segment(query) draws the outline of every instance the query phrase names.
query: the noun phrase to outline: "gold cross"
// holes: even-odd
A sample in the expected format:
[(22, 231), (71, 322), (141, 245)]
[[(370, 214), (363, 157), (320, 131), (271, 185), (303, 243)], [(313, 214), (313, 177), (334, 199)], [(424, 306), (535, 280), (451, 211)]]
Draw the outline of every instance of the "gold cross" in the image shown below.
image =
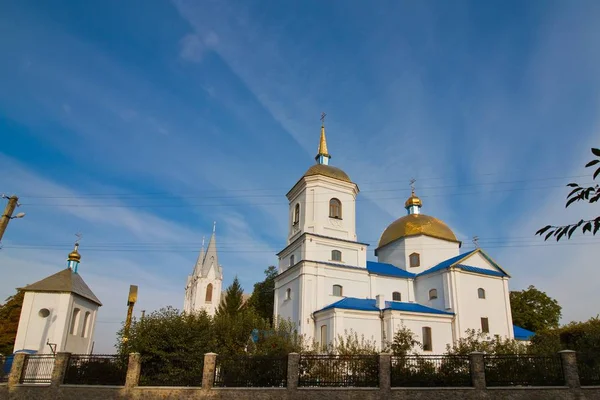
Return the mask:
[(324, 124), (325, 118), (327, 114), (324, 112), (321, 113), (321, 117), (320, 119), (322, 123), (323, 126)]
[(412, 178), (410, 181), (410, 185), (412, 193), (414, 194), (415, 188), (416, 179)]

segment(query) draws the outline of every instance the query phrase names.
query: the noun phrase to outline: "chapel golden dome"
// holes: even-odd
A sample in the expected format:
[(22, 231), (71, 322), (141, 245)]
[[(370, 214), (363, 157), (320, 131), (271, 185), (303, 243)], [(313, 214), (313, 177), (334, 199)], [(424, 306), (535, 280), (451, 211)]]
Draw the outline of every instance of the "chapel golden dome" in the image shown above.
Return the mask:
[(409, 214), (398, 219), (390, 224), (384, 231), (381, 236), (378, 245), (378, 249), (398, 239), (418, 235), (424, 235), (448, 241), (460, 243), (450, 228), (442, 221), (436, 218), (422, 214)]
[(78, 244), (76, 244), (74, 249), (68, 256), (68, 261), (75, 261), (79, 262), (81, 260), (81, 256), (78, 251)]
[(329, 165), (321, 164), (315, 164), (310, 167), (303, 176), (304, 177), (319, 175), (325, 176), (347, 182), (352, 182), (348, 175), (342, 170), (338, 168)]
[(406, 200), (405, 205), (406, 209), (407, 208), (411, 206), (416, 206), (421, 207), (422, 205), (422, 203), (419, 197), (416, 196), (414, 191), (413, 191), (410, 197)]

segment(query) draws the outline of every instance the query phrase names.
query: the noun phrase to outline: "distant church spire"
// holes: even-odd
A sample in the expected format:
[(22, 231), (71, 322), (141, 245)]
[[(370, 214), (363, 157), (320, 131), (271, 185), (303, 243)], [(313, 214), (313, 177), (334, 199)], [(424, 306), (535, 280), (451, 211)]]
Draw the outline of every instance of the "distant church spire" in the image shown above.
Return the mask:
[(321, 115), (321, 123), (322, 121), (320, 140), (318, 152), (317, 156), (315, 158), (318, 164), (328, 165), (329, 160), (331, 157), (328, 152), (326, 139), (324, 123), (326, 115), (327, 114), (323, 112)]
[(419, 197), (416, 196), (415, 191), (415, 184), (416, 180), (412, 178), (410, 182), (411, 190), (411, 196), (406, 200), (405, 205), (408, 214), (420, 214), (420, 209), (422, 206), (422, 202)]

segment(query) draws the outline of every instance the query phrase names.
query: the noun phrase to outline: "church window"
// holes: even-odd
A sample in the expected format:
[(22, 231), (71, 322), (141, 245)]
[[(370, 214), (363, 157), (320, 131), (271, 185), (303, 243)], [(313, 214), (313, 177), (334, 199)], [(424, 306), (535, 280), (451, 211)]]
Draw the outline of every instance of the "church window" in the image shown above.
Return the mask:
[(207, 286), (205, 297), (205, 301), (206, 303), (210, 303), (212, 302), (213, 290), (213, 286), (210, 282)]
[(78, 334), (77, 333), (79, 322), (80, 309), (76, 307), (73, 311), (70, 329), (70, 333), (74, 335)]
[(297, 225), (299, 223), (300, 215), (300, 205), (298, 202), (295, 206), (294, 211), (293, 221), (293, 225)]
[(486, 297), (485, 289), (481, 288), (479, 288), (478, 291), (478, 298), (483, 299), (487, 298)]
[(342, 205), (340, 200), (336, 198), (332, 198), (329, 203), (329, 217), (332, 218), (341, 219), (342, 217)]
[(337, 296), (339, 297), (343, 296), (343, 287), (340, 285), (333, 285), (333, 296)]
[(321, 335), (320, 342), (322, 351), (326, 351), (327, 347), (327, 325), (322, 325), (321, 328)]
[(294, 255), (291, 255), (290, 258), (290, 263), (289, 265), (290, 267), (294, 265), (295, 263), (295, 259)]
[(86, 337), (88, 336), (87, 331), (89, 328), (89, 322), (91, 313), (89, 311), (87, 312), (86, 312), (84, 316), (83, 327), (81, 334), (81, 336), (85, 338)]
[(43, 318), (45, 318), (49, 316), (50, 312), (47, 308), (43, 308), (39, 310), (38, 315)]
[(392, 300), (395, 301), (401, 301), (401, 293), (399, 292), (393, 292), (392, 296)]
[(432, 300), (437, 299), (438, 297), (437, 289), (432, 289), (430, 290), (429, 291), (429, 299)]
[(418, 253), (411, 253), (409, 257), (409, 264), (411, 268), (418, 267), (420, 266), (420, 254)]
[(481, 320), (481, 328), (483, 333), (489, 333), (489, 322), (487, 317), (482, 317)]
[(424, 327), (422, 328), (423, 344), (423, 350), (426, 351), (432, 351), (432, 335), (431, 328), (429, 327)]
[(332, 261), (342, 261), (342, 255), (341, 251), (337, 250), (333, 250), (332, 249), (331, 256)]
[(287, 290), (286, 288), (285, 296), (285, 300), (290, 300), (291, 298), (291, 290), (289, 287)]

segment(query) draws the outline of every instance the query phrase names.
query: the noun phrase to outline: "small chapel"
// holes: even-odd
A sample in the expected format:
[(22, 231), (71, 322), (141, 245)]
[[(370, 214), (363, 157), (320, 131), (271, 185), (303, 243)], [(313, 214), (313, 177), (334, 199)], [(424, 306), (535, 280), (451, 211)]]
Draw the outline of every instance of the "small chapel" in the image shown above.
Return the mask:
[(513, 325), (509, 297), (509, 273), (480, 248), (461, 253), (461, 242), (444, 222), (423, 212), (424, 205), (413, 189), (404, 206), (406, 214), (392, 222), (383, 230), (374, 253), (377, 261), (367, 261), (368, 244), (358, 240), (356, 229), (356, 199), (360, 189), (343, 170), (331, 165), (323, 122), (316, 161), (287, 193), (289, 205), (287, 244), (279, 253), (279, 273), (275, 280), (274, 317), (292, 320), (301, 334), (323, 346), (329, 345), (340, 335), (353, 331), (380, 346), (392, 339), (396, 331), (404, 327), (410, 329), (422, 345), (422, 352), (444, 354), (447, 345), (466, 335), (468, 329), (512, 339), (527, 340), (533, 333)]
[(85, 282), (78, 271), (81, 256), (78, 250), (80, 244), (76, 243), (72, 252), (68, 254), (67, 263), (67, 268), (60, 271), (39, 281), (19, 289), (25, 292), (14, 347), (14, 352), (47, 353), (68, 352), (78, 354), (88, 354), (92, 351), (94, 340), (94, 334), (98, 310), (102, 303)]

